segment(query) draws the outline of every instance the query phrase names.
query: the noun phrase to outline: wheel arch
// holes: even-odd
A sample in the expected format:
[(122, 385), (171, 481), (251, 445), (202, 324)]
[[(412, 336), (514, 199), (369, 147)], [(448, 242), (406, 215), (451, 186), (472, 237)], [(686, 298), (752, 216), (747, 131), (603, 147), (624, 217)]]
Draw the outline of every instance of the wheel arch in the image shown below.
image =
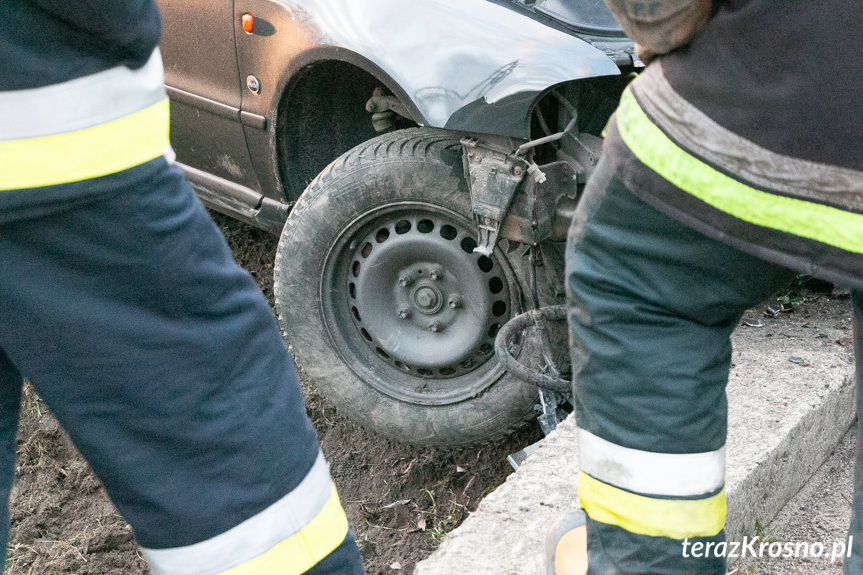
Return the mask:
[(378, 135), (372, 125), (371, 116), (364, 108), (375, 87), (383, 87), (396, 96), (410, 113), (414, 122), (420, 125), (425, 119), (402, 88), (390, 77), (372, 62), (360, 55), (347, 50), (330, 47), (322, 47), (308, 52), (295, 62), (292, 71), (283, 77), (276, 115), (276, 151), (279, 173), (287, 200), (294, 201), (310, 182), (326, 165), (351, 148)]

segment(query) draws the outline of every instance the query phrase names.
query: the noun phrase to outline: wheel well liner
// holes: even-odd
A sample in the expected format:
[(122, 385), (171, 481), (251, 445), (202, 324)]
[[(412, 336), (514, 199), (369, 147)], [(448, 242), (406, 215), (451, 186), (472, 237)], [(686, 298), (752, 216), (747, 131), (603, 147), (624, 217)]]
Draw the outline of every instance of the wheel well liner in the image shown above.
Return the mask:
[(287, 200), (294, 201), (316, 175), (334, 159), (351, 148), (377, 135), (372, 126), (370, 115), (364, 108), (375, 87), (384, 85), (374, 74), (352, 63), (342, 60), (321, 60), (305, 66), (288, 82), (279, 104), (277, 120), (277, 145), (280, 176), (284, 184)]

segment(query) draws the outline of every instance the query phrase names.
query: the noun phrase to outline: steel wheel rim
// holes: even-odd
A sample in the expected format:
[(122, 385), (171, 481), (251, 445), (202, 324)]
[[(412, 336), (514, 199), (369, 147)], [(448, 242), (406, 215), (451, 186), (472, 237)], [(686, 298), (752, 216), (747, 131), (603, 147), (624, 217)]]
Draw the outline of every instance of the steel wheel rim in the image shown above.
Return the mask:
[(423, 202), (398, 202), (374, 208), (359, 216), (345, 228), (328, 251), (321, 275), (321, 313), (335, 349), (350, 368), (369, 385), (384, 394), (406, 402), (423, 405), (445, 405), (469, 399), (483, 392), (505, 372), (494, 356), (494, 338), (502, 325), (518, 311), (519, 295), (511, 268), (499, 248), (489, 259), (473, 253), (475, 228), (471, 220), (447, 208)]

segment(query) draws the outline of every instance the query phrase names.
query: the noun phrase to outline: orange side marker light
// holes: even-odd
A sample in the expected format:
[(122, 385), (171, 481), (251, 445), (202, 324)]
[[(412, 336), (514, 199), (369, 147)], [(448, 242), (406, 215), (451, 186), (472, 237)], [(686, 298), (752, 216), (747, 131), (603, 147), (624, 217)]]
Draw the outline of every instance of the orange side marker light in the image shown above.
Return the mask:
[(254, 18), (251, 14), (247, 13), (242, 15), (242, 28), (246, 33), (251, 34), (254, 32)]

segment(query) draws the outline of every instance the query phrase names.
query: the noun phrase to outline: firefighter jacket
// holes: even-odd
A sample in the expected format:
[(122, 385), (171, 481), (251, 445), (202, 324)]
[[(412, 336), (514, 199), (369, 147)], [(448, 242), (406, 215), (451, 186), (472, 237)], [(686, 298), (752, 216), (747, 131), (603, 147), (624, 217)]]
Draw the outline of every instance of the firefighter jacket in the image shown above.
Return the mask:
[[(858, 0), (805, 1), (794, 0), (778, 5), (767, 0), (729, 0), (721, 3), (712, 19), (693, 35), (690, 43), (656, 59), (627, 89), (607, 130), (605, 151), (619, 178), (644, 201), (701, 232), (767, 260), (845, 285), (863, 286), (863, 61), (855, 54), (863, 37), (863, 7)], [(619, 0), (626, 5), (660, 4)]]
[(169, 114), (161, 61), (157, 48), (160, 35), (160, 17), (152, 0), (68, 2), (53, 0), (3, 0), (0, 4), (0, 105), (3, 116), (0, 132), (0, 220), (33, 205), (102, 191), (122, 184), (123, 176), (103, 177), (141, 168), (169, 151)]

